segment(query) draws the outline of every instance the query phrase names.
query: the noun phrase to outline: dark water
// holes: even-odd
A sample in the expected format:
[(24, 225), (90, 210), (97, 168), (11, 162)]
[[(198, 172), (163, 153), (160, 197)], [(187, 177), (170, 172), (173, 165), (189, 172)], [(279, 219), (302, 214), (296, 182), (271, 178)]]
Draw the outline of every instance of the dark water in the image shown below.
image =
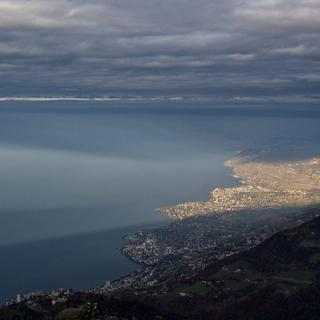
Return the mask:
[(220, 108), (207, 105), (176, 104), (164, 105), (154, 103), (148, 105), (87, 102), (0, 102), (0, 300), (21, 292), (39, 289), (48, 290), (60, 287), (89, 288), (118, 277), (134, 269), (134, 265), (118, 253), (123, 234), (133, 232), (144, 225), (166, 223), (166, 218), (153, 209), (188, 200), (206, 199), (210, 190), (217, 186), (227, 186), (236, 183), (222, 163), (237, 150), (244, 148), (275, 147), (277, 156), (269, 160), (277, 160), (306, 157), (319, 154), (320, 125), (320, 113), (316, 107), (248, 107)]
[(40, 240), (32, 242), (1, 246), (0, 253), (2, 259), (1, 268), (1, 286), (0, 291), (2, 299), (13, 296), (18, 292), (34, 292), (40, 289), (47, 290), (58, 288), (90, 288), (101, 285), (107, 280), (118, 278), (127, 273), (134, 270), (136, 266), (123, 256), (119, 254), (119, 247), (123, 241), (122, 235), (134, 232), (136, 228), (121, 228), (112, 230), (105, 232), (97, 232), (89, 234), (78, 235)]

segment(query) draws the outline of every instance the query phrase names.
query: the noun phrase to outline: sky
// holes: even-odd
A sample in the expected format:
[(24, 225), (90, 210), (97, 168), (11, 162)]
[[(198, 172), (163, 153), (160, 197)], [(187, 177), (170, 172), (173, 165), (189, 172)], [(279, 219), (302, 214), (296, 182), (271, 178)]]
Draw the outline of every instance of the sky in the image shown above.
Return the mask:
[(53, 95), (74, 96), (131, 95), (154, 96), (162, 95), (177, 96), (209, 96), (218, 99), (238, 102), (255, 101), (285, 101), (318, 103), (320, 96), (320, 0), (157, 0), (90, 0), (0, 0), (0, 96), (34, 96)]

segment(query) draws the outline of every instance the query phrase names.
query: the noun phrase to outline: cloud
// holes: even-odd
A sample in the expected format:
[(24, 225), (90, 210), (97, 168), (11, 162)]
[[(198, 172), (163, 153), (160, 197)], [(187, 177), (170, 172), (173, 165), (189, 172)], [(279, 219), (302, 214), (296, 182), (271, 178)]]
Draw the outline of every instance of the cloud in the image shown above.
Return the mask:
[(17, 95), (107, 95), (116, 93), (157, 94), (205, 94), (224, 97), (228, 99), (232, 96), (267, 96), (316, 94), (318, 89), (320, 41), (318, 36), (320, 29), (320, 0), (266, 0), (262, 1), (244, 0), (197, 0), (164, 0), (155, 2), (146, 0), (94, 0), (90, 1), (78, 0), (2, 0), (0, 6), (0, 96)]
[(320, 48), (314, 47), (308, 47), (304, 45), (297, 45), (299, 46), (291, 47), (287, 47), (271, 49), (270, 52), (272, 54), (286, 55), (293, 56), (304, 57), (311, 56), (315, 55), (315, 57), (319, 57), (320, 55)]
[(276, 28), (280, 31), (289, 31), (298, 27), (311, 32), (315, 31), (316, 33), (320, 25), (320, 5), (319, 1), (284, 0), (257, 1), (250, 0), (242, 2), (244, 3), (235, 9), (235, 15), (237, 18), (241, 18), (243, 25), (252, 25), (256, 26), (258, 23), (258, 29), (270, 28), (265, 30), (267, 31)]

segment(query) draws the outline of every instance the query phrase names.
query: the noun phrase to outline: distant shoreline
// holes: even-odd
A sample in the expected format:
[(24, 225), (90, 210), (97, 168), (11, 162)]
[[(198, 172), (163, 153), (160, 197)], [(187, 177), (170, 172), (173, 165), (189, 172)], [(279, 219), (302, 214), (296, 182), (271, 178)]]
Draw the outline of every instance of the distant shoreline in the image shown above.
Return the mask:
[(17, 97), (11, 96), (13, 97), (0, 97), (0, 102), (5, 101), (29, 101), (33, 102), (68, 101), (182, 101), (186, 100), (195, 99), (195, 97), (171, 96), (149, 96), (151, 97), (145, 96), (103, 96), (89, 97), (67, 96), (42, 96), (44, 97), (39, 96), (21, 97), (17, 96)]

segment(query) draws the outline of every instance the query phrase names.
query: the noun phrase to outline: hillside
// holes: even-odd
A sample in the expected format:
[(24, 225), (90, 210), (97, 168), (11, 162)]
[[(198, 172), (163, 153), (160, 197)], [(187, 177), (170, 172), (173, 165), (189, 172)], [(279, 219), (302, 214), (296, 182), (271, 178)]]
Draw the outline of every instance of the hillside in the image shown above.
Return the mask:
[(217, 319), (221, 320), (232, 319), (242, 320), (247, 319), (318, 319), (320, 308), (320, 217), (316, 217), (300, 226), (279, 232), (256, 247), (249, 250), (209, 264), (205, 269), (194, 274), (191, 278), (182, 280), (172, 279), (166, 284), (170, 291), (160, 294), (140, 294), (132, 290), (117, 292), (107, 296), (92, 293), (76, 292), (62, 292), (60, 297), (53, 297), (49, 295), (35, 297), (21, 303), (2, 308), (0, 312), (0, 320), (37, 319)]

